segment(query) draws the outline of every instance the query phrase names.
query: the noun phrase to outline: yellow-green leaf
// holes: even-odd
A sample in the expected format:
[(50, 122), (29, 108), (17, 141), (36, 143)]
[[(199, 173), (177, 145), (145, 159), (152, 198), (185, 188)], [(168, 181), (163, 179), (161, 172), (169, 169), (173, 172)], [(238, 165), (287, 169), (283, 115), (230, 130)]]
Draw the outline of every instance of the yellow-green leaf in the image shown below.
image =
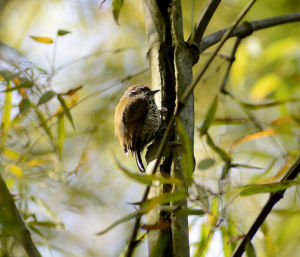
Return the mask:
[(113, 0), (112, 4), (113, 10), (113, 16), (116, 23), (119, 24), (119, 16), (121, 8), (123, 4), (124, 0)]
[(245, 142), (257, 139), (259, 138), (273, 135), (277, 133), (277, 131), (273, 129), (265, 129), (267, 130), (260, 131), (246, 136), (236, 141), (231, 147), (232, 148), (237, 146)]
[(190, 140), (188, 135), (183, 125), (179, 119), (176, 119), (176, 129), (180, 137), (182, 149), (182, 158), (181, 165), (186, 183), (188, 186), (191, 185), (193, 180), (194, 162), (193, 152)]
[(271, 93), (276, 89), (279, 87), (282, 82), (280, 77), (277, 75), (273, 73), (269, 74), (268, 74), (262, 77), (257, 81), (254, 84), (251, 90), (250, 95), (251, 98), (256, 101), (260, 101), (264, 99), (267, 95)]
[(200, 162), (197, 167), (199, 168), (197, 169), (203, 170), (207, 169), (211, 167), (215, 164), (215, 160), (211, 158), (206, 158), (208, 159), (205, 159), (201, 161)]
[(53, 140), (53, 137), (51, 131), (49, 126), (48, 128), (47, 122), (45, 118), (43, 113), (39, 110), (37, 106), (33, 105), (35, 111), (38, 118), (40, 122), (41, 127), (42, 127), (50, 139)]
[(55, 95), (57, 95), (54, 91), (50, 90), (50, 91), (45, 92), (40, 98), (38, 102), (38, 105), (44, 104), (45, 103), (52, 99)]
[(60, 155), (62, 155), (63, 148), (65, 139), (65, 130), (64, 119), (64, 115), (60, 114), (59, 114), (57, 118), (57, 123), (58, 139), (58, 150)]
[(216, 96), (211, 106), (200, 129), (200, 135), (206, 134), (214, 119), (216, 112), (218, 104), (218, 97)]
[[(5, 139), (8, 132), (10, 128), (11, 120), (10, 121), (11, 117), (12, 101), (12, 92), (7, 92), (5, 95), (4, 104), (2, 114), (2, 145), (4, 145)], [(7, 88), (8, 90), (11, 86), (11, 84), (9, 83), (7, 83)]]
[(248, 257), (256, 257), (256, 254), (255, 249), (251, 241), (249, 239), (246, 244), (245, 249), (246, 252)]
[(28, 98), (22, 98), (22, 99), (19, 104), (19, 112), (22, 113), (27, 113), (31, 105), (31, 104)]
[(15, 177), (20, 178), (24, 176), (24, 173), (22, 168), (18, 166), (13, 164), (11, 164), (7, 165), (7, 167), (8, 171), (14, 175)]
[(74, 130), (75, 128), (75, 127), (72, 116), (70, 110), (66, 104), (62, 96), (61, 95), (57, 95), (57, 99), (58, 99), (61, 105), (64, 110), (64, 112), (66, 116), (70, 122)]
[(41, 165), (51, 162), (51, 160), (47, 159), (42, 159), (36, 158), (38, 159), (33, 159), (27, 162), (26, 163), (26, 164), (28, 167)]
[(246, 46), (243, 44), (241, 44), (236, 54), (236, 59), (232, 66), (230, 74), (230, 77), (232, 82), (236, 89), (243, 81), (244, 81), (247, 70), (249, 59), (249, 55)]
[(4, 148), (3, 153), (4, 156), (12, 160), (18, 160), (21, 156), (21, 154), (17, 152), (7, 148)]
[(243, 190), (240, 193), (241, 196), (247, 196), (255, 194), (266, 193), (273, 193), (284, 190), (290, 187), (300, 184), (300, 181), (284, 181), (282, 182), (277, 182), (265, 184), (254, 184), (241, 187), (239, 188)]
[(45, 44), (52, 44), (54, 42), (53, 39), (52, 39), (49, 37), (34, 36), (30, 36), (30, 38), (31, 38), (37, 42)]

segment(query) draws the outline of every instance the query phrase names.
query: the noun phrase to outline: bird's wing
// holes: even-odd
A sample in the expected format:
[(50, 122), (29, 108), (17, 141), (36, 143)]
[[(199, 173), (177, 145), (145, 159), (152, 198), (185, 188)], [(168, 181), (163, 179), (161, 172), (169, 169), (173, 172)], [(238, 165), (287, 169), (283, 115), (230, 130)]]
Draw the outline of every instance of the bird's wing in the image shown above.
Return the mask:
[(147, 114), (148, 110), (148, 104), (146, 100), (142, 98), (133, 98), (131, 101), (127, 102), (126, 106), (123, 113), (123, 119), (126, 124), (135, 124), (137, 125), (143, 122)]

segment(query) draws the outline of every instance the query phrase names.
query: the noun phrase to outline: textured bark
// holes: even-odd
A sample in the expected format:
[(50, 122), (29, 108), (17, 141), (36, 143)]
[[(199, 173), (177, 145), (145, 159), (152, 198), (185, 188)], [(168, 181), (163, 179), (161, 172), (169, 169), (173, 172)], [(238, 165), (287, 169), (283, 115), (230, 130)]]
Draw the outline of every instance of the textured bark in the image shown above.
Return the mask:
[[(144, 0), (144, 7), (146, 26), (148, 36), (149, 46), (148, 59), (150, 63), (151, 76), (152, 80), (152, 87), (161, 90), (161, 97), (159, 105), (168, 110), (165, 118), (163, 122), (165, 126), (174, 112), (178, 97), (192, 81), (192, 69), (193, 59), (187, 46), (184, 42), (183, 35), (181, 5), (180, 0), (156, 1)], [(167, 228), (148, 231), (149, 252), (151, 256), (155, 250), (157, 256), (189, 257), (188, 227), (187, 216), (164, 213), (157, 208), (149, 212), (147, 216), (147, 225), (162, 224), (168, 224)], [(159, 168), (156, 173), (164, 173), (171, 174), (178, 177), (183, 177), (180, 162), (180, 151), (170, 151), (167, 149), (164, 154)], [(193, 96), (190, 96), (184, 110), (180, 113), (180, 118), (189, 135), (192, 143), (193, 141)], [(176, 190), (176, 188), (169, 185), (164, 185), (159, 182), (152, 186), (148, 197), (151, 198), (163, 193)], [(146, 157), (148, 163), (147, 172), (151, 173), (155, 161), (159, 140), (148, 149)], [(174, 141), (177, 137), (173, 128), (169, 137), (169, 141)], [(160, 247), (158, 256), (156, 251)]]

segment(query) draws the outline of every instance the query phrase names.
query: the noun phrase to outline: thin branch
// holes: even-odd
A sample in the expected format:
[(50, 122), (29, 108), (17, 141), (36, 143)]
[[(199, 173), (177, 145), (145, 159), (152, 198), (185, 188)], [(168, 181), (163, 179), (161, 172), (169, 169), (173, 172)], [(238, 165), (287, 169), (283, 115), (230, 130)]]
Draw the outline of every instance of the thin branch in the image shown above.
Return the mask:
[(9, 191), (1, 175), (0, 176), (0, 222), (3, 227), (4, 231), (10, 235), (18, 242), (23, 246), (29, 257), (41, 257), (40, 253), (34, 244), (32, 240), (31, 235), (23, 220), (21, 215), (16, 206), (12, 196)]
[(190, 37), (188, 41), (199, 42), (200, 42), (207, 27), (219, 4), (220, 4), (221, 0), (211, 0), (209, 4), (206, 7), (198, 21), (195, 28), (193, 33)]
[[(249, 28), (253, 31), (255, 31), (271, 27), (288, 23), (300, 21), (300, 12), (294, 12), (296, 13), (292, 13), (284, 15), (268, 18), (254, 21), (250, 22), (244, 23), (235, 28), (233, 32), (231, 33), (230, 37), (238, 37), (236, 36), (242, 37), (246, 34), (249, 33)], [(200, 41), (198, 41), (194, 40), (193, 44), (197, 45), (199, 47), (200, 53), (202, 52), (213, 45), (217, 43), (221, 40), (228, 29), (228, 28), (218, 31), (213, 33), (205, 37)]]
[[(244, 238), (232, 256), (233, 257), (240, 257), (244, 254), (246, 244), (252, 239), (275, 205), (279, 200), (283, 198), (286, 189), (276, 193), (272, 193), (268, 201), (263, 208), (253, 224)], [(293, 180), (297, 177), (300, 172), (300, 158), (298, 158), (298, 159), (295, 163), (287, 173), (281, 180), (281, 182), (292, 180)]]

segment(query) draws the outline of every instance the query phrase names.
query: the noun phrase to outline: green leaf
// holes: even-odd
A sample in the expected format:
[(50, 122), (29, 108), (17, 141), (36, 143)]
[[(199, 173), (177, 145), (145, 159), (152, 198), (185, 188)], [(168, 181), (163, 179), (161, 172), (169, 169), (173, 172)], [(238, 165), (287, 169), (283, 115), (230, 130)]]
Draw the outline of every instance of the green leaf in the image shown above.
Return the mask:
[(201, 216), (206, 214), (207, 213), (202, 210), (198, 209), (187, 208), (183, 208), (181, 209), (177, 212), (180, 216), (180, 214), (191, 215)]
[(45, 118), (43, 113), (39, 110), (37, 106), (33, 105), (32, 105), (40, 122), (41, 127), (42, 127), (50, 139), (53, 140), (53, 137), (51, 132), (50, 127), (47, 126), (47, 123), (46, 118)]
[(165, 184), (172, 184), (181, 185), (184, 183), (178, 178), (169, 176), (165, 177), (160, 176), (156, 175), (143, 175), (132, 172), (125, 167), (121, 165), (121, 164), (114, 155), (114, 159), (118, 167), (126, 176), (135, 181), (142, 184), (151, 185), (153, 181), (158, 181)]
[(112, 4), (113, 10), (113, 16), (115, 21), (119, 26), (119, 16), (121, 8), (123, 4), (124, 0), (113, 0)]
[(227, 163), (231, 163), (231, 158), (227, 153), (227, 152), (218, 146), (216, 145), (215, 144), (209, 134), (207, 132), (206, 137), (207, 144), (210, 146), (208, 147), (210, 147), (218, 154), (223, 161)]
[(256, 257), (255, 249), (251, 241), (249, 240), (248, 240), (245, 247), (246, 252), (248, 257)]
[(211, 158), (209, 158), (202, 160), (198, 165), (198, 169), (203, 170), (207, 169), (211, 167), (215, 164), (215, 160)]
[(71, 31), (65, 30), (58, 30), (57, 32), (57, 36), (63, 36), (68, 34), (72, 32)]
[[(11, 123), (11, 119), (12, 101), (12, 94), (11, 92), (7, 92), (5, 95), (4, 103), (2, 113), (2, 138), (1, 136), (2, 145), (4, 145), (4, 142), (7, 135), (9, 131)], [(10, 89), (11, 85), (10, 83), (7, 83), (7, 89)]]
[(19, 106), (19, 112), (22, 113), (27, 113), (31, 105), (31, 104), (28, 98), (24, 98), (20, 101)]
[(217, 110), (218, 102), (218, 96), (216, 96), (207, 114), (201, 127), (199, 131), (200, 131), (200, 136), (207, 133), (207, 131), (211, 125), (213, 121)]
[(185, 181), (188, 186), (192, 184), (193, 180), (194, 162), (194, 158), (192, 148), (189, 137), (183, 125), (179, 119), (176, 119), (176, 129), (180, 137), (182, 148), (182, 159), (181, 164), (185, 180)]
[(7, 88), (7, 89), (0, 92), (1, 93), (5, 93), (10, 92), (21, 89), (22, 88), (31, 88), (33, 85), (34, 84), (30, 81), (26, 81), (24, 82), (20, 85), (13, 87)]
[(38, 106), (47, 102), (53, 98), (53, 97), (57, 95), (54, 91), (50, 90), (51, 91), (46, 91), (40, 98), (37, 105), (38, 105)]
[(57, 98), (59, 101), (62, 107), (63, 108), (66, 115), (66, 116), (70, 122), (74, 130), (75, 130), (75, 127), (72, 116), (71, 117), (71, 113), (62, 96), (58, 94), (57, 97)]
[(300, 184), (300, 181), (282, 181), (284, 182), (279, 182), (264, 184), (254, 184), (241, 187), (239, 188), (243, 190), (240, 193), (241, 196), (247, 196), (255, 194), (266, 193), (273, 193), (281, 191), (293, 186), (298, 185)]
[(98, 235), (102, 235), (106, 233), (118, 225), (128, 221), (129, 220), (130, 220), (136, 217), (141, 216), (140, 211), (136, 211), (136, 212), (131, 213), (123, 217), (112, 224), (105, 229), (95, 234)]
[(65, 130), (64, 119), (64, 115), (60, 114), (59, 114), (57, 118), (57, 124), (58, 140), (58, 150), (60, 157), (62, 154), (65, 138)]
[(59, 229), (64, 229), (65, 227), (63, 223), (58, 223), (50, 221), (31, 221), (26, 224), (33, 226), (31, 225), (37, 226), (50, 228)]

